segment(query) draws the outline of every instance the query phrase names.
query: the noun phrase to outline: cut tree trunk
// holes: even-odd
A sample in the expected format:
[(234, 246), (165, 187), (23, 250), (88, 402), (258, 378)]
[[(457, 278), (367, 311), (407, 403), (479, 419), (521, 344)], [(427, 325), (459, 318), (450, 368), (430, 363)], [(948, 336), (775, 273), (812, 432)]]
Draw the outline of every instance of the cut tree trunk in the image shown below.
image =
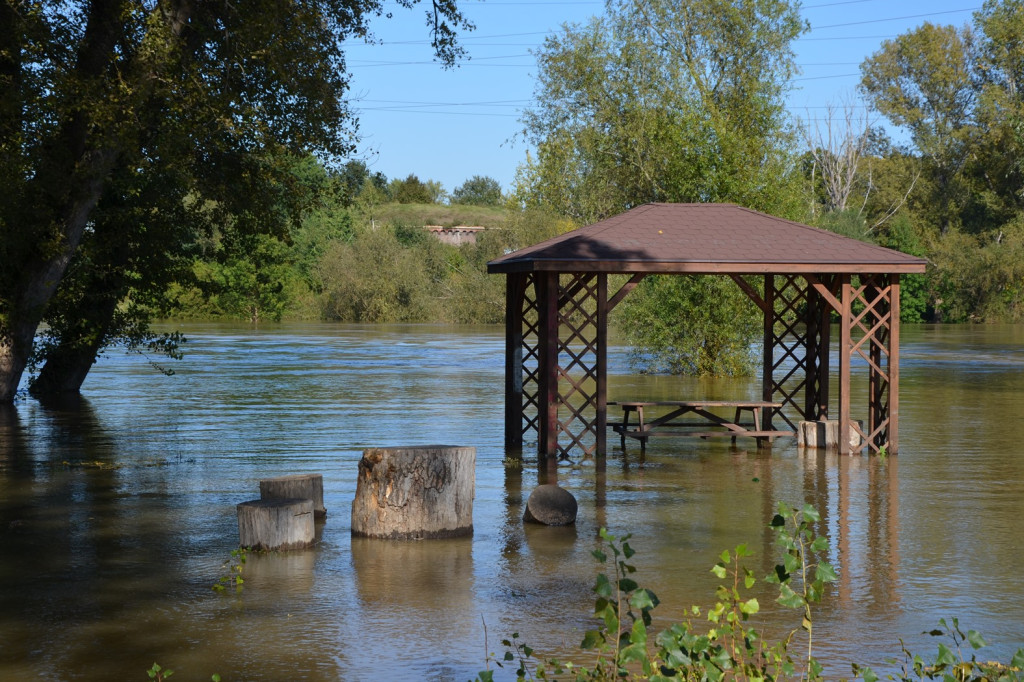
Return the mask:
[(323, 478), (321, 474), (299, 474), (260, 480), (259, 485), (261, 499), (312, 499), (314, 516), (318, 519), (326, 518), (326, 511), (323, 499)]
[(240, 546), (260, 550), (283, 550), (300, 549), (312, 546), (315, 538), (312, 499), (281, 499), (267, 500), (261, 499), (248, 501), (237, 505)]
[(360, 462), (356, 494), (352, 507), (352, 535), (396, 539), (419, 539), (453, 537), (473, 534), (472, 512), (475, 489), (475, 447), (434, 446), (375, 448), (365, 450)]

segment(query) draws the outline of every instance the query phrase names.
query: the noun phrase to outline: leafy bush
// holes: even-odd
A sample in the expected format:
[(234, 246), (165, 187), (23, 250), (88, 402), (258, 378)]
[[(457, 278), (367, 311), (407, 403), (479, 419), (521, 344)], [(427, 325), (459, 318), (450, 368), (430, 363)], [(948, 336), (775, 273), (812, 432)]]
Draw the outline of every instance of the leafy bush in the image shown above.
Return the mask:
[[(798, 510), (782, 502), (770, 524), (783, 559), (763, 581), (778, 585), (777, 604), (801, 612), (800, 625), (776, 642), (768, 642), (750, 619), (762, 610), (757, 598), (749, 595), (758, 579), (741, 562), (752, 554), (744, 544), (723, 552), (711, 572), (722, 581), (713, 606), (705, 610), (693, 605), (688, 618), (651, 637), (651, 612), (660, 604), (656, 595), (636, 582), (629, 535), (618, 538), (601, 529), (602, 546), (591, 554), (603, 565), (611, 564), (611, 572), (598, 574), (594, 585), (597, 628), (586, 632), (580, 648), (595, 654), (592, 664), (534, 659), (534, 650), (520, 640), (517, 632), (501, 643), (507, 648), (501, 660), (489, 653), (485, 670), (478, 673), (477, 682), (493, 682), (495, 672), (490, 666), (513, 669), (517, 680), (573, 680), (577, 681), (650, 680), (654, 682), (742, 680), (822, 679), (822, 667), (813, 656), (813, 605), (823, 600), (826, 586), (837, 578), (834, 568), (820, 557), (828, 553), (828, 539), (813, 532), (821, 517), (810, 504)], [(965, 641), (975, 650), (986, 644), (976, 631), (962, 632), (956, 619), (949, 626), (944, 619), (932, 634), (952, 638), (953, 648), (940, 643), (937, 656), (930, 662), (903, 647), (902, 673), (885, 678), (903, 681), (940, 679), (951, 682), (1024, 681), (1024, 648), (1017, 651), (1009, 665), (964, 659), (960, 647)], [(869, 667), (852, 664), (853, 674), (869, 682), (881, 679)], [(807, 645), (796, 654), (796, 635), (803, 633)]]

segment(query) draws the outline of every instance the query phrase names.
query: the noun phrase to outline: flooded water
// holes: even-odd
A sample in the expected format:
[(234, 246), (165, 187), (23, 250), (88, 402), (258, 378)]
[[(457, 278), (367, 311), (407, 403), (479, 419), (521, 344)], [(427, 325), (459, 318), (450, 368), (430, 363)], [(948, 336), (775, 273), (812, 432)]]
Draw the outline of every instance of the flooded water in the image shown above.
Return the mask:
[[(991, 644), (980, 657), (1008, 659), (1024, 639), (1024, 327), (909, 327), (902, 334), (901, 453), (885, 458), (801, 453), (789, 438), (760, 453), (752, 444), (664, 438), (651, 443), (642, 462), (634, 445), (624, 453), (613, 436), (605, 472), (588, 463), (560, 468), (557, 480), (580, 501), (579, 521), (575, 528), (523, 527), (523, 501), (543, 477), (528, 450), (525, 469), (506, 468), (503, 441), (503, 336), (500, 328), (291, 325), (253, 331), (243, 327), (192, 325), (187, 356), (173, 377), (159, 376), (141, 358), (112, 353), (95, 366), (79, 405), (46, 408), (31, 400), (0, 412), (0, 679), (141, 680), (154, 661), (175, 670), (175, 680), (309, 680), (470, 680), (513, 631), (542, 655), (570, 656), (590, 626), (598, 528), (633, 534), (639, 582), (659, 594), (656, 625), (666, 625), (691, 604), (710, 604), (717, 581), (709, 572), (722, 550), (745, 542), (757, 553), (749, 563), (760, 576), (774, 564), (768, 522), (779, 500), (819, 507), (840, 578), (815, 613), (815, 648), (831, 679), (848, 676), (853, 661), (886, 670), (902, 638), (913, 651), (933, 655), (938, 641), (924, 634), (943, 617), (980, 631)], [(475, 534), (463, 540), (395, 543), (350, 538), (350, 511), (360, 454), (365, 447), (434, 443), (477, 447)], [(242, 593), (212, 591), (238, 541), (235, 504), (258, 497), (259, 479), (309, 471), (323, 474), (328, 517), (319, 546), (310, 551), (252, 556), (245, 567)], [(611, 357), (613, 400), (657, 396), (733, 397), (758, 394), (756, 381), (714, 382), (630, 375), (620, 351)], [(771, 607), (770, 590), (759, 593), (770, 633), (798, 626), (798, 616)]]

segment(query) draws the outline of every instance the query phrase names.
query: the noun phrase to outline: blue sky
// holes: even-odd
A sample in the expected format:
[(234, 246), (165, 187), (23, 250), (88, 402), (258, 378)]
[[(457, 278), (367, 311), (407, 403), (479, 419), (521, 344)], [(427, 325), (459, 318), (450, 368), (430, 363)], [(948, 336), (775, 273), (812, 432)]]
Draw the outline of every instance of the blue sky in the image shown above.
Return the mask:
[[(447, 71), (432, 60), (422, 5), (406, 11), (394, 4), (392, 19), (381, 18), (373, 23), (378, 44), (349, 43), (346, 47), (349, 70), (352, 75), (352, 100), (360, 120), (360, 156), (390, 179), (415, 173), (421, 180), (439, 180), (449, 192), (473, 175), (492, 176), (507, 190), (528, 148), (516, 135), (520, 131), (519, 112), (533, 101), (536, 64), (531, 52), (563, 24), (580, 22), (603, 12), (604, 2), (589, 0), (462, 0), (463, 11), (476, 25), (476, 30), (462, 37), (470, 59)], [(961, 25), (969, 23), (973, 12), (981, 7), (982, 0), (805, 0), (801, 11), (812, 27), (795, 45), (801, 72), (789, 97), (790, 111), (801, 118), (823, 116), (824, 106), (854, 96), (861, 61), (879, 49), (882, 42), (925, 22)]]

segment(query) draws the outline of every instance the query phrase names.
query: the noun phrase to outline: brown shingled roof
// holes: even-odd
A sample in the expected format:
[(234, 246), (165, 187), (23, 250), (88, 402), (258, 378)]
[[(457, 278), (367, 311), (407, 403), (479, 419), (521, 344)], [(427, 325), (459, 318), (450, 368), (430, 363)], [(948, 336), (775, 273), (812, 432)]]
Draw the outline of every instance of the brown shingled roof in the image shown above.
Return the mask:
[(744, 274), (763, 273), (924, 273), (926, 260), (731, 204), (686, 204), (654, 203), (640, 206), (613, 217), (506, 255), (488, 263), (488, 272), (495, 273), (541, 271), (580, 272)]

